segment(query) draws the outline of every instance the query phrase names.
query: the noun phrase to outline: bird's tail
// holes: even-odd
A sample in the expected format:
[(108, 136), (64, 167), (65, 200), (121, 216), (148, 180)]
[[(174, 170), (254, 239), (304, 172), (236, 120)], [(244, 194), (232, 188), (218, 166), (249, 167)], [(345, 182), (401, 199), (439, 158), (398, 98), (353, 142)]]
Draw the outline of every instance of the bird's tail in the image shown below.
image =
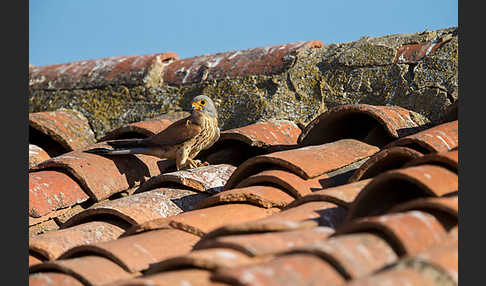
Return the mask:
[(143, 141), (143, 139), (120, 139), (122, 140), (117, 140), (105, 142), (109, 145), (114, 148), (128, 148), (145, 147)]
[(150, 148), (146, 147), (138, 147), (134, 148), (118, 149), (98, 148), (95, 148), (83, 151), (85, 152), (94, 154), (105, 155), (118, 155), (139, 154), (143, 154), (148, 152)]

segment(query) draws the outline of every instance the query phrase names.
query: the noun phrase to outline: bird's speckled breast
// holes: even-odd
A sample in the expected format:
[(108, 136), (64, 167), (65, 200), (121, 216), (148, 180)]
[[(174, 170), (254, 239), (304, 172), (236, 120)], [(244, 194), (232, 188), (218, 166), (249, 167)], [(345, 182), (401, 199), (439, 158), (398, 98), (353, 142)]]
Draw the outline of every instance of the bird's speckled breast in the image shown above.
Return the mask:
[(203, 116), (201, 122), (201, 132), (188, 142), (191, 146), (191, 150), (188, 157), (194, 158), (200, 151), (208, 148), (214, 144), (218, 140), (219, 136), (219, 129), (218, 125), (217, 118), (208, 116)]

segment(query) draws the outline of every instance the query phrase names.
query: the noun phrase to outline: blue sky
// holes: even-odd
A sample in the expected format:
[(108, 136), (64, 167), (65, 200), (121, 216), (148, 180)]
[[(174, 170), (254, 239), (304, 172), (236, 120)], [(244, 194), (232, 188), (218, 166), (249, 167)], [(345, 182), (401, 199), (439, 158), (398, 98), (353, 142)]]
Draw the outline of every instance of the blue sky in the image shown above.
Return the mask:
[(377, 1), (371, 0), (340, 1), (280, 0), (276, 1), (254, 0), (237, 1), (185, 0), (181, 1), (145, 0), (29, 0), (29, 63), (37, 66), (116, 56), (151, 54), (170, 51), (178, 54), (180, 58), (300, 41), (321, 40), (326, 44), (353, 41), (366, 35), (371, 37), (399, 33), (412, 33), (449, 27), (458, 26), (458, 0), (438, 0)]

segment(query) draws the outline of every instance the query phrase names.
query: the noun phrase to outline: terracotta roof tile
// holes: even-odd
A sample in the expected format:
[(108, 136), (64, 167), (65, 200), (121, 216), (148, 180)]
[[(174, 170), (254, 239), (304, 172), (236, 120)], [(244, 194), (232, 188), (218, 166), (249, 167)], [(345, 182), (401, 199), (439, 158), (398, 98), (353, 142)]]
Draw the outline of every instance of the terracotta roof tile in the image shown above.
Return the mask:
[(75, 215), (63, 224), (63, 227), (67, 227), (88, 221), (96, 220), (97, 218), (102, 217), (106, 220), (110, 218), (117, 220), (121, 220), (133, 226), (151, 220), (175, 215), (183, 211), (194, 209), (196, 205), (209, 195), (203, 194), (191, 190), (168, 188), (159, 188), (146, 192), (127, 196), (113, 200), (106, 200), (95, 205)]
[(293, 196), (298, 198), (311, 193), (313, 191), (327, 187), (332, 184), (328, 175), (324, 175), (311, 179), (306, 180), (293, 173), (284, 170), (274, 169), (267, 169), (269, 170), (264, 170), (254, 175), (249, 176), (238, 183), (234, 188), (240, 188), (258, 185), (272, 185), (277, 186)]
[(39, 163), (44, 161), (50, 158), (49, 154), (41, 148), (38, 146), (33, 144), (29, 144), (29, 168), (33, 167)]
[(119, 279), (126, 279), (132, 276), (115, 263), (105, 258), (97, 256), (83, 256), (81, 257), (63, 260), (59, 260), (47, 262), (30, 267), (29, 272), (31, 273), (46, 272), (61, 272), (72, 276), (80, 281), (85, 285), (100, 285), (112, 282)]
[(398, 267), (402, 266), (409, 267), (413, 267), (417, 269), (423, 268), (423, 263), (430, 264), (440, 268), (440, 269), (446, 273), (453, 279), (455, 283), (459, 283), (458, 278), (458, 240), (451, 239), (444, 242), (439, 245), (432, 247), (421, 253), (415, 256), (406, 258), (399, 262)]
[(416, 198), (425, 197), (438, 197), (454, 193), (458, 191), (458, 178), (456, 174), (447, 169), (438, 166), (430, 165), (422, 165), (411, 167), (388, 171), (377, 176), (362, 190), (356, 198), (351, 207), (348, 214), (348, 221), (354, 218), (379, 214), (402, 202)]
[(446, 240), (442, 244), (431, 247), (425, 251), (414, 256), (406, 257), (398, 261), (394, 264), (377, 272), (372, 275), (352, 281), (346, 285), (354, 286), (361, 285), (425, 285), (458, 285), (458, 251), (457, 240)]
[(227, 163), (235, 165), (239, 165), (244, 161), (253, 156), (267, 153), (289, 148), (297, 143), (297, 139), (301, 131), (299, 127), (293, 122), (285, 120), (267, 120), (269, 121), (260, 122), (237, 128), (222, 131), (218, 140), (213, 146), (208, 149), (201, 152), (199, 157), (213, 164)]
[(458, 195), (449, 197), (433, 198), (422, 198), (406, 202), (402, 204), (396, 206), (392, 208), (389, 212), (402, 212), (410, 210), (418, 210), (430, 213), (438, 217), (440, 216), (440, 220), (444, 227), (448, 230), (456, 226), (457, 226), (459, 217), (458, 200)]
[(292, 208), (296, 206), (307, 202), (314, 201), (325, 201), (333, 203), (345, 208), (349, 208), (354, 200), (363, 189), (372, 179), (363, 180), (351, 183), (328, 188), (321, 190), (313, 192), (296, 200), (287, 206), (287, 208)]
[(128, 56), (113, 57), (91, 60), (79, 61), (68, 63), (34, 67), (29, 72), (29, 87), (33, 89), (76, 89), (101, 87), (111, 85), (122, 85), (127, 86), (142, 85), (153, 72), (160, 73), (161, 69), (169, 62), (179, 58), (176, 54), (170, 52), (168, 53), (162, 53), (146, 55)]
[(275, 152), (250, 158), (237, 168), (228, 180), (225, 189), (235, 188), (233, 187), (244, 179), (262, 170), (268, 169), (268, 165), (291, 171), (296, 174), (305, 179), (313, 178), (346, 166), (368, 157), (380, 150), (376, 147), (351, 139), (344, 139), (338, 141), (321, 145), (301, 147), (297, 149)]
[(390, 148), (384, 149), (373, 155), (355, 171), (351, 177), (350, 176), (349, 182), (354, 182), (360, 180), (371, 178), (384, 172), (390, 170), (394, 169), (398, 169), (402, 167), (408, 162), (415, 159), (423, 156), (423, 154), (413, 149), (406, 147), (392, 147)]
[(48, 170), (50, 171), (29, 172), (29, 216), (38, 218), (56, 210), (68, 207), (87, 201), (89, 197), (82, 189), (75, 180), (65, 173)]
[(399, 139), (392, 142), (384, 147), (401, 146), (409, 147), (416, 150), (424, 154), (429, 153), (444, 152), (452, 150), (458, 146), (459, 135), (458, 130), (458, 121), (456, 120), (451, 122), (441, 124), (422, 131)]
[(41, 273), (35, 273), (29, 276), (29, 286), (54, 286), (58, 285), (71, 286), (81, 286), (85, 285), (72, 276), (63, 273), (51, 272), (45, 272)]
[(151, 265), (150, 269), (145, 272), (149, 275), (155, 273), (172, 269), (188, 268), (190, 267), (211, 270), (215, 270), (219, 268), (229, 267), (233, 267), (255, 263), (258, 259), (251, 258), (247, 255), (233, 249), (214, 248), (210, 249), (195, 250), (184, 255), (171, 258), (161, 261), (155, 264)]
[(275, 254), (322, 240), (324, 240), (335, 231), (331, 228), (327, 227), (314, 227), (312, 228), (271, 232), (225, 235), (202, 239), (194, 246), (194, 250), (210, 248), (227, 248), (237, 250), (249, 256), (263, 256)]
[(377, 233), (384, 237), (393, 248), (397, 254), (401, 256), (405, 254), (414, 255), (422, 251), (435, 244), (441, 243), (447, 239), (447, 233), (444, 227), (438, 219), (430, 214), (425, 212), (413, 210), (413, 211), (361, 218), (342, 224), (336, 231), (335, 235), (342, 235), (346, 233), (366, 232)]
[(214, 195), (204, 200), (199, 204), (198, 208), (204, 208), (223, 203), (240, 202), (246, 202), (265, 208), (271, 208), (275, 207), (280, 208), (284, 207), (294, 200), (294, 198), (281, 189), (269, 186), (248, 186), (250, 187), (239, 188), (228, 190)]
[(372, 276), (352, 281), (344, 285), (351, 286), (375, 286), (396, 285), (403, 286), (401, 285), (420, 286), (437, 286), (435, 279), (422, 275), (418, 272), (412, 269), (406, 268), (407, 269), (393, 270), (381, 272)]
[(381, 147), (399, 137), (409, 134), (420, 127), (419, 122), (415, 118), (415, 113), (401, 107), (395, 106), (376, 106), (365, 104), (355, 104), (351, 105), (341, 105), (330, 109), (320, 115), (308, 124), (304, 129), (299, 137), (298, 143), (305, 145), (317, 145), (331, 142), (346, 138), (350, 138), (363, 141), (363, 142)]
[[(112, 195), (138, 185), (153, 176), (160, 174), (168, 166), (164, 166), (164, 162), (155, 157), (146, 155), (139, 155), (119, 156), (105, 157), (76, 150), (57, 157), (52, 158), (37, 165), (33, 170), (41, 170), (49, 168), (58, 168), (67, 172), (77, 179), (79, 183), (88, 194), (94, 201), (100, 201), (107, 198)], [(102, 144), (90, 145), (93, 146), (105, 146)]]
[(314, 226), (320, 225), (335, 228), (343, 223), (345, 217), (347, 212), (346, 208), (336, 205), (336, 204), (324, 201), (312, 201), (290, 208), (284, 210), (278, 213), (263, 219), (258, 223), (285, 222), (291, 224), (291, 225), (297, 222), (308, 220), (314, 221)]
[(171, 257), (183, 254), (191, 250), (192, 246), (200, 239), (198, 236), (182, 231), (174, 229), (160, 229), (122, 237), (117, 239), (104, 242), (86, 244), (69, 249), (61, 255), (59, 259), (67, 259), (88, 253), (102, 256), (115, 262), (128, 272), (134, 273), (148, 269), (149, 265)]
[(322, 41), (309, 41), (307, 42), (299, 42), (273, 46), (260, 47), (251, 49), (206, 55), (190, 58), (177, 60), (169, 64), (163, 71), (163, 81), (169, 84), (187, 84), (201, 81), (258, 74), (273, 74), (280, 73), (291, 67), (295, 62), (293, 59), (304, 49), (314, 47), (323, 47)]
[(421, 165), (428, 164), (428, 165), (432, 164), (441, 166), (449, 169), (457, 173), (459, 168), (458, 151), (454, 149), (454, 151), (445, 152), (428, 154), (420, 158), (408, 162), (403, 166), (405, 167)]
[(204, 166), (192, 169), (182, 170), (171, 172), (162, 173), (149, 179), (149, 180), (141, 185), (135, 192), (136, 193), (142, 192), (166, 185), (174, 185), (174, 184), (202, 192), (206, 192), (210, 194), (218, 193), (222, 190), (228, 179), (236, 168), (234, 166), (227, 164), (219, 164), (217, 165), (212, 165)]
[(119, 237), (125, 230), (121, 225), (116, 225), (111, 223), (100, 221), (94, 221), (86, 223), (80, 224), (69, 228), (52, 231), (34, 236), (29, 238), (29, 251), (43, 258), (43, 260), (53, 260), (58, 258), (61, 254), (70, 249), (77, 246), (105, 241), (113, 240)]
[(332, 265), (348, 279), (355, 279), (370, 274), (386, 265), (390, 264), (396, 261), (398, 257), (394, 251), (386, 241), (378, 236), (371, 233), (357, 233), (350, 235), (344, 235), (315, 242), (306, 246), (298, 247), (293, 249), (288, 253), (311, 253), (320, 257)]
[(89, 124), (88, 120), (83, 114), (78, 111), (69, 109), (62, 109), (55, 111), (29, 113), (29, 142), (38, 145), (48, 153), (52, 157), (57, 156), (63, 153), (85, 147), (95, 142), (94, 134)]
[(120, 127), (107, 132), (105, 134), (99, 141), (116, 140), (120, 139), (137, 138), (143, 138), (151, 136), (160, 132), (174, 122), (190, 115), (190, 113), (185, 111), (175, 111), (142, 121), (140, 121), (124, 125)]
[(284, 120), (267, 120), (269, 121), (259, 122), (245, 126), (228, 130), (222, 131), (219, 141), (231, 140), (243, 142), (250, 146), (265, 147), (271, 147), (277, 145), (293, 145), (297, 144), (297, 139), (301, 132), (300, 128), (292, 121)]
[(242, 266), (231, 268), (224, 268), (216, 271), (212, 277), (214, 281), (224, 282), (233, 285), (277, 285), (281, 286), (290, 285), (296, 286), (301, 285), (339, 285), (345, 282), (344, 277), (329, 264), (314, 255), (304, 254), (293, 254), (276, 258), (269, 261), (246, 266)]
[(135, 226), (128, 230), (126, 234), (130, 234), (145, 231), (164, 228), (174, 228), (193, 233), (197, 235), (202, 236), (206, 233), (224, 225), (232, 223), (240, 223), (257, 219), (271, 215), (271, 214), (280, 211), (274, 208), (270, 209), (261, 208), (253, 205), (242, 203), (231, 203), (233, 204), (228, 204), (213, 206), (208, 208), (192, 210), (193, 211), (184, 212), (177, 215), (162, 219), (155, 219)]
[[(223, 286), (228, 284), (211, 281), (210, 278), (211, 272), (206, 270), (198, 269), (183, 269), (158, 273), (150, 275), (145, 275), (141, 277), (117, 281), (112, 286), (151, 286), (155, 285), (164, 286), (171, 286), (178, 285), (183, 286), (187, 285), (210, 286)], [(107, 286), (111, 284), (107, 284)]]
[(437, 39), (438, 40), (417, 43), (407, 44), (402, 46), (397, 50), (395, 58), (393, 63), (409, 64), (413, 64), (418, 62), (430, 53), (436, 50), (440, 47), (447, 42), (453, 38), (450, 34), (446, 37)]
[(310, 220), (284, 220), (272, 219), (268, 220), (264, 218), (257, 220), (234, 224), (228, 224), (218, 228), (204, 235), (201, 242), (220, 236), (231, 235), (251, 234), (265, 232), (265, 233), (285, 231), (291, 231), (296, 230), (313, 228), (318, 226), (317, 222)]

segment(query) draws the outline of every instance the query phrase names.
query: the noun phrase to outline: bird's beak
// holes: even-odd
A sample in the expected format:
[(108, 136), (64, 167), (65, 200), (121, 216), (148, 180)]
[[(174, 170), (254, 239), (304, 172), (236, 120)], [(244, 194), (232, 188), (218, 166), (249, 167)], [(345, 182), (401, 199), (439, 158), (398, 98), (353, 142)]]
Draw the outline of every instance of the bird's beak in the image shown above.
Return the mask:
[(198, 103), (200, 102), (193, 102), (192, 105), (192, 109), (195, 110), (201, 110), (202, 108), (202, 106)]

